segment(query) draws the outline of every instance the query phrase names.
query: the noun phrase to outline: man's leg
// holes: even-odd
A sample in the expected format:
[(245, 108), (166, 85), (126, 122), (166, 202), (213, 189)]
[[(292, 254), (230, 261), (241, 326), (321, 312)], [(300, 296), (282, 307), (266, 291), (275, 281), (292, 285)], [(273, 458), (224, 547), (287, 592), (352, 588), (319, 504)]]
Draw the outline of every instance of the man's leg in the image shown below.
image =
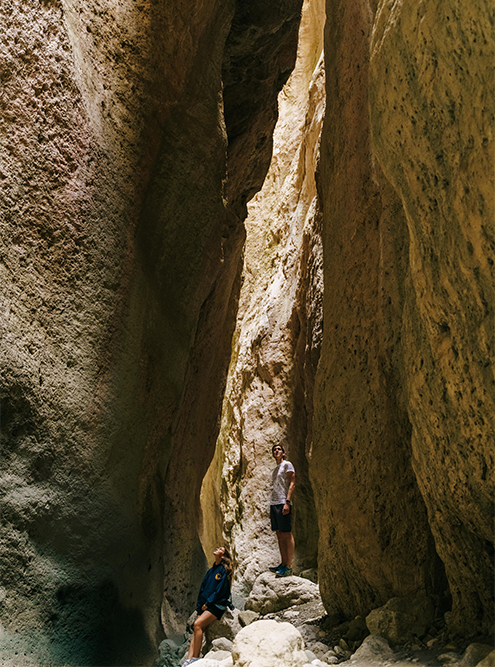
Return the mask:
[(218, 618), (215, 615), (208, 611), (204, 611), (200, 616), (198, 616), (194, 623), (193, 630), (193, 635), (187, 657), (188, 659), (194, 657), (199, 657), (202, 645), (203, 636), (205, 628)]
[(282, 563), (286, 565), (290, 568), (291, 566), (294, 553), (295, 545), (293, 536), (292, 532), (279, 532), (279, 543), (280, 549), (282, 556)]
[(281, 557), (281, 565), (287, 565), (287, 560), (288, 556), (286, 546), (286, 541), (284, 537), (285, 533), (277, 530), (276, 533), (277, 536), (279, 549)]

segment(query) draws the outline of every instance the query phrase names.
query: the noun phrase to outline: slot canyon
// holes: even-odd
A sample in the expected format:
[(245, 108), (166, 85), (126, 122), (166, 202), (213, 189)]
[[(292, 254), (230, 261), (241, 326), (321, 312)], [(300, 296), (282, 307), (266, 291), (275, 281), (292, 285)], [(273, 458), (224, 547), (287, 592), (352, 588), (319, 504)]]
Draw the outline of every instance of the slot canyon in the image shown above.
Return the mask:
[(279, 555), (268, 516), (273, 444), (283, 444), (297, 473), (294, 501), (295, 574), (317, 577), (326, 623), (333, 627), (370, 614), (393, 599), (420, 596), (434, 603), (445, 642), (494, 644), (494, 212), (495, 11), (488, 1), (402, 0), (3, 0), (1, 4), (0, 232), (0, 414), (1, 420), (0, 657), (6, 667), (154, 666), (161, 641), (183, 634), (214, 547), (228, 543), (235, 563), (234, 595), (245, 598)]

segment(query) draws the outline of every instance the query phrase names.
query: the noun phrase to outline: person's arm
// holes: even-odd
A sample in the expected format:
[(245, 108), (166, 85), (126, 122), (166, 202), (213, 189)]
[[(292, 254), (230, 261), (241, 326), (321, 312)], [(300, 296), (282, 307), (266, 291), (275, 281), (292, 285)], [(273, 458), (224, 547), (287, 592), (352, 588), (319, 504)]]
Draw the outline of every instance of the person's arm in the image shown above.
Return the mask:
[(287, 493), (286, 501), (283, 508), (282, 513), (287, 515), (290, 511), (291, 498), (295, 488), (295, 471), (290, 471), (286, 473), (289, 481), (289, 487)]

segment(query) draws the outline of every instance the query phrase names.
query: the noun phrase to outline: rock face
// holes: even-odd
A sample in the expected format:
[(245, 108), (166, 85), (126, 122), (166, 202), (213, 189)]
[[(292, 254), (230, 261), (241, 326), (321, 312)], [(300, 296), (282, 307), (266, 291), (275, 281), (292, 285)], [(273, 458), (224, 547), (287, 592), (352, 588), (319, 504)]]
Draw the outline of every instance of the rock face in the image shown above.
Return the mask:
[[(283, 136), (286, 165), (295, 144), (283, 121), (296, 125), (286, 100), (297, 98), (289, 84), (280, 102), (280, 124), (275, 134), (273, 163), (264, 187), (250, 208), (241, 300), (217, 453), (203, 487), (203, 544), (225, 538), (232, 542), (246, 593), (261, 570), (278, 559), (276, 546), (267, 526), (265, 509), (272, 442), (286, 442), (302, 483), (296, 493), (296, 562), (303, 567), (315, 565), (314, 499), (319, 528), (318, 567), (322, 595), (326, 608), (335, 619), (363, 616), (395, 597), (452, 594), (453, 611), (447, 616), (450, 630), (461, 634), (492, 633), (493, 603), (493, 193), (493, 16), (485, 5), (452, 9), (432, 0), (419, 3), (327, 0), (325, 37), (326, 109), (317, 173), (316, 223), (312, 228), (313, 248), (322, 233), (325, 292), (323, 297), (324, 335), (295, 347), (291, 305), (295, 275), (282, 249), (287, 238), (295, 249), (301, 247), (281, 223), (286, 219), (297, 229), (299, 217), (286, 214), (301, 205), (308, 176), (302, 168), (291, 182), (302, 194), (288, 191), (279, 139)], [(319, 332), (319, 302), (322, 279), (306, 281), (307, 328)], [(313, 393), (314, 370), (298, 388), (300, 358), (306, 370), (314, 369), (323, 342)]]
[(232, 357), (216, 454), (204, 483), (202, 493), (203, 543), (207, 552), (225, 537), (235, 553), (237, 562), (236, 584), (247, 593), (258, 575), (269, 566), (280, 562), (276, 540), (270, 529), (268, 507), (273, 460), (270, 447), (277, 442), (283, 442), (297, 474), (297, 496), (295, 504), (294, 530), (298, 544), (297, 560), (300, 567), (313, 567), (316, 563), (318, 528), (307, 468), (306, 448), (311, 442), (312, 393), (321, 337), (321, 297), (322, 291), (321, 240), (315, 178), (319, 139), (324, 111), (324, 76), (321, 55), (323, 4), (312, 0), (304, 4), (296, 68), (279, 99), (280, 117), (275, 133), (272, 163), (262, 190), (250, 203), (238, 319), (233, 341)]
[(325, 329), (315, 389), (312, 457), (310, 467), (320, 525), (319, 576), (322, 597), (328, 609), (348, 616), (361, 615), (397, 596), (445, 589), (440, 556), (454, 601), (448, 627), (459, 633), (490, 632), (493, 613), (493, 212), (493, 80), (490, 70), (493, 59), (493, 15), (486, 4), (454, 9), (430, 0), (420, 3), (327, 1), (326, 51), (327, 109), (322, 137), (319, 184), (323, 209), (324, 307)]
[(389, 2), (380, 7), (373, 32), (370, 80), (373, 138), (376, 154), (385, 173), (399, 195), (405, 211), (409, 244), (408, 288), (404, 306), (403, 333), (405, 379), (407, 387), (413, 469), (426, 506), (437, 549), (446, 569), (453, 601), (450, 627), (460, 632), (477, 625), (487, 630), (493, 627), (493, 409), (494, 202), (493, 171), (494, 84), (491, 64), (494, 54), (492, 9), (484, 3), (474, 7), (461, 5), (451, 14), (450, 8), (434, 1), (414, 9), (404, 1), (392, 12)]
[[(391, 598), (450, 593), (453, 607), (447, 618), (450, 631), (464, 635), (493, 633), (493, 281), (494, 153), (493, 13), (487, 2), (451, 4), (425, 0), (306, 0), (301, 27), (297, 66), (281, 97), (277, 129), (277, 96), (294, 66), (302, 0), (207, 0), (152, 2), (80, 0), (4, 0), (1, 4), (0, 232), (1, 514), (0, 556), (2, 659), (7, 666), (28, 665), (142, 665), (152, 663), (161, 638), (182, 631), (212, 547), (227, 538), (237, 559), (237, 588), (248, 593), (261, 571), (279, 559), (267, 518), (271, 444), (284, 442), (298, 474), (294, 521), (298, 569), (318, 568), (321, 595), (330, 617), (366, 616)], [(263, 192), (250, 202), (246, 244), (243, 223), (248, 201), (260, 187), (271, 160)], [(321, 58), (325, 12), (325, 57)]]
[[(48, 0), (19, 3), (9, 0), (2, 4), (1, 246), (1, 335), (2, 501), (1, 570), (4, 661), (22, 651), (25, 664), (150, 664), (162, 632), (177, 629), (190, 612), (205, 562), (196, 531), (200, 483), (213, 453), (236, 310), (245, 200), (260, 186), (270, 159), (270, 137), (276, 118), (276, 98), (294, 63), (301, 2), (289, 0), (269, 9), (263, 3), (222, 1), (149, 3)], [(252, 106), (244, 104), (255, 89)]]

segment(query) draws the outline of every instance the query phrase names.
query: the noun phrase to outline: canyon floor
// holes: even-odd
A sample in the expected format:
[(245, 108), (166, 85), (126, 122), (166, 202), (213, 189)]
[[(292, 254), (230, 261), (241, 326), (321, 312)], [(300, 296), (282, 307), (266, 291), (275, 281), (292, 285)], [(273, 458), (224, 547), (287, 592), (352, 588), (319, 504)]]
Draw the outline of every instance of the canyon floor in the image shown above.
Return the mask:
[[(414, 666), (437, 667), (444, 665), (459, 667), (493, 667), (495, 663), (495, 650), (482, 640), (468, 644), (465, 640), (455, 641), (448, 635), (441, 607), (445, 602), (437, 598), (435, 606), (427, 598), (395, 599), (365, 619), (361, 617), (340, 624), (327, 615), (322, 603), (317, 584), (298, 576), (279, 578), (270, 573), (262, 573), (257, 580), (248, 598), (233, 595), (234, 609), (226, 612), (223, 618), (207, 629), (201, 659), (193, 665), (201, 667), (324, 667), (337, 664), (346, 667), (364, 667), (373, 665), (385, 667), (410, 667)], [(186, 635), (165, 640), (160, 646), (160, 656), (154, 667), (179, 667), (184, 662), (192, 632), (195, 613), (188, 619)], [(241, 631), (250, 637), (235, 641)], [(269, 639), (268, 645), (264, 639), (267, 635)], [(299, 648), (303, 653), (296, 655)]]

